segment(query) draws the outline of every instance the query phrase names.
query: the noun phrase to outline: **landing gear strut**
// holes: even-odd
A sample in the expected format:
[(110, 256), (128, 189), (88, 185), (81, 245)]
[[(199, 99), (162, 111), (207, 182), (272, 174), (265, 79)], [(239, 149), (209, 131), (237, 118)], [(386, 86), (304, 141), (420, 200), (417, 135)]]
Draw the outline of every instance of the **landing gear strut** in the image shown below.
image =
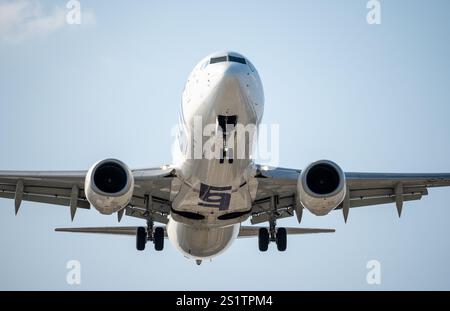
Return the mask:
[(143, 227), (138, 227), (136, 233), (136, 247), (138, 251), (144, 251), (147, 241), (153, 241), (154, 247), (156, 251), (162, 251), (164, 247), (164, 228), (160, 227), (153, 228), (153, 221), (149, 220), (147, 223), (147, 228)]
[(275, 242), (277, 246), (278, 251), (285, 251), (287, 247), (287, 230), (284, 228), (276, 228), (276, 221), (272, 219), (269, 223), (269, 228), (259, 228), (258, 241), (259, 249), (262, 253), (268, 250), (268, 246), (270, 242)]

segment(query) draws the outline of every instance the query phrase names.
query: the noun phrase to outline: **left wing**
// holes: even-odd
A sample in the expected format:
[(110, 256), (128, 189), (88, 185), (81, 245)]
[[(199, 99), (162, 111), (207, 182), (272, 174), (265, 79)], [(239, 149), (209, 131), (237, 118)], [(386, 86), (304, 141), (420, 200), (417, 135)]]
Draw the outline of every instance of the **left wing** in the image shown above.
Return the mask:
[[(336, 209), (342, 209), (346, 221), (348, 214), (349, 208), (376, 205), (390, 203), (396, 203), (400, 215), (404, 201), (419, 200), (424, 196), (428, 194), (428, 188), (437, 187), (450, 186), (450, 174), (406, 174), (372, 173), (351, 173), (345, 173), (347, 184), (348, 192), (344, 200)], [(257, 166), (257, 170), (256, 177), (258, 181), (258, 186), (256, 198), (253, 204), (251, 222), (254, 224), (276, 219), (293, 216), (296, 206), (299, 206), (300, 212), (303, 208), (297, 197), (297, 181), (301, 171), (296, 169), (276, 168), (265, 168), (261, 166)]]
[[(86, 198), (84, 190), (84, 183), (87, 171), (0, 171), (0, 198), (14, 199), (15, 203), (15, 212), (17, 213), (21, 205), (22, 201), (26, 201), (66, 206), (70, 207), (71, 215), (73, 220), (77, 208), (89, 209), (90, 205)], [(135, 183), (132, 199), (128, 207), (118, 213), (119, 221), (125, 211), (128, 216), (148, 219), (151, 213), (153, 220), (164, 223), (167, 223), (167, 216), (170, 211), (170, 185), (174, 172), (172, 169), (164, 167), (162, 168), (155, 168), (132, 170)]]

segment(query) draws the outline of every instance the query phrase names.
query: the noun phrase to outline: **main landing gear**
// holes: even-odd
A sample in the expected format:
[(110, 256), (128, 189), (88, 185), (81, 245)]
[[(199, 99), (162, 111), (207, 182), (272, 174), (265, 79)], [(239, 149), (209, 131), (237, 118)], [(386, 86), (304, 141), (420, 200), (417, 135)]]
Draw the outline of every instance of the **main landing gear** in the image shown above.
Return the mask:
[(164, 247), (164, 228), (160, 227), (153, 228), (153, 222), (148, 220), (147, 228), (143, 227), (138, 227), (136, 233), (136, 247), (138, 251), (144, 251), (147, 241), (153, 241), (155, 251), (162, 251)]
[(262, 253), (268, 250), (268, 246), (270, 242), (275, 242), (277, 246), (278, 251), (282, 252), (286, 250), (287, 246), (287, 230), (284, 228), (276, 228), (276, 225), (275, 221), (270, 221), (269, 224), (270, 224), (269, 229), (265, 228), (260, 228), (259, 230), (258, 239), (259, 249)]

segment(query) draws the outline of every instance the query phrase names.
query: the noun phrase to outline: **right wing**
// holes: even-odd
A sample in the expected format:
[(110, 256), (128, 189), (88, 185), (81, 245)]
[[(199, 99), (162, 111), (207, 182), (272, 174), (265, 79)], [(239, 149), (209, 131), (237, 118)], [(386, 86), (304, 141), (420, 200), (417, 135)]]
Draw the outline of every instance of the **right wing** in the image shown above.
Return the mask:
[[(369, 206), (391, 203), (395, 203), (400, 215), (404, 201), (419, 200), (428, 193), (428, 188), (450, 186), (450, 173), (413, 174), (385, 173), (358, 173), (346, 172), (346, 176), (348, 192), (344, 200), (335, 210), (342, 209), (346, 221), (350, 208)], [(258, 182), (256, 198), (253, 204), (251, 220), (252, 224), (262, 223), (271, 219), (278, 219), (293, 216), (297, 206), (304, 210), (297, 197), (297, 182), (301, 171), (296, 169), (280, 168), (264, 168), (257, 166), (256, 178)]]

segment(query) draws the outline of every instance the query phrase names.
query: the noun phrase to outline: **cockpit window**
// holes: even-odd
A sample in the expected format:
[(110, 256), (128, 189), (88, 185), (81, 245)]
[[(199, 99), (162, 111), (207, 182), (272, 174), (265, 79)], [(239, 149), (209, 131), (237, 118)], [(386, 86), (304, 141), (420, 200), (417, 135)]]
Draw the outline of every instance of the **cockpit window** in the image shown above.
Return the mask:
[(231, 62), (235, 62), (243, 64), (246, 64), (246, 60), (243, 58), (229, 55), (229, 61)]
[(223, 56), (211, 58), (209, 64), (211, 64), (223, 62), (227, 62), (227, 61), (231, 62), (235, 62), (243, 64), (247, 64), (245, 58), (229, 55), (227, 56)]
[(227, 56), (223, 56), (219, 57), (211, 58), (210, 63), (211, 64), (222, 62), (226, 62), (227, 60)]

